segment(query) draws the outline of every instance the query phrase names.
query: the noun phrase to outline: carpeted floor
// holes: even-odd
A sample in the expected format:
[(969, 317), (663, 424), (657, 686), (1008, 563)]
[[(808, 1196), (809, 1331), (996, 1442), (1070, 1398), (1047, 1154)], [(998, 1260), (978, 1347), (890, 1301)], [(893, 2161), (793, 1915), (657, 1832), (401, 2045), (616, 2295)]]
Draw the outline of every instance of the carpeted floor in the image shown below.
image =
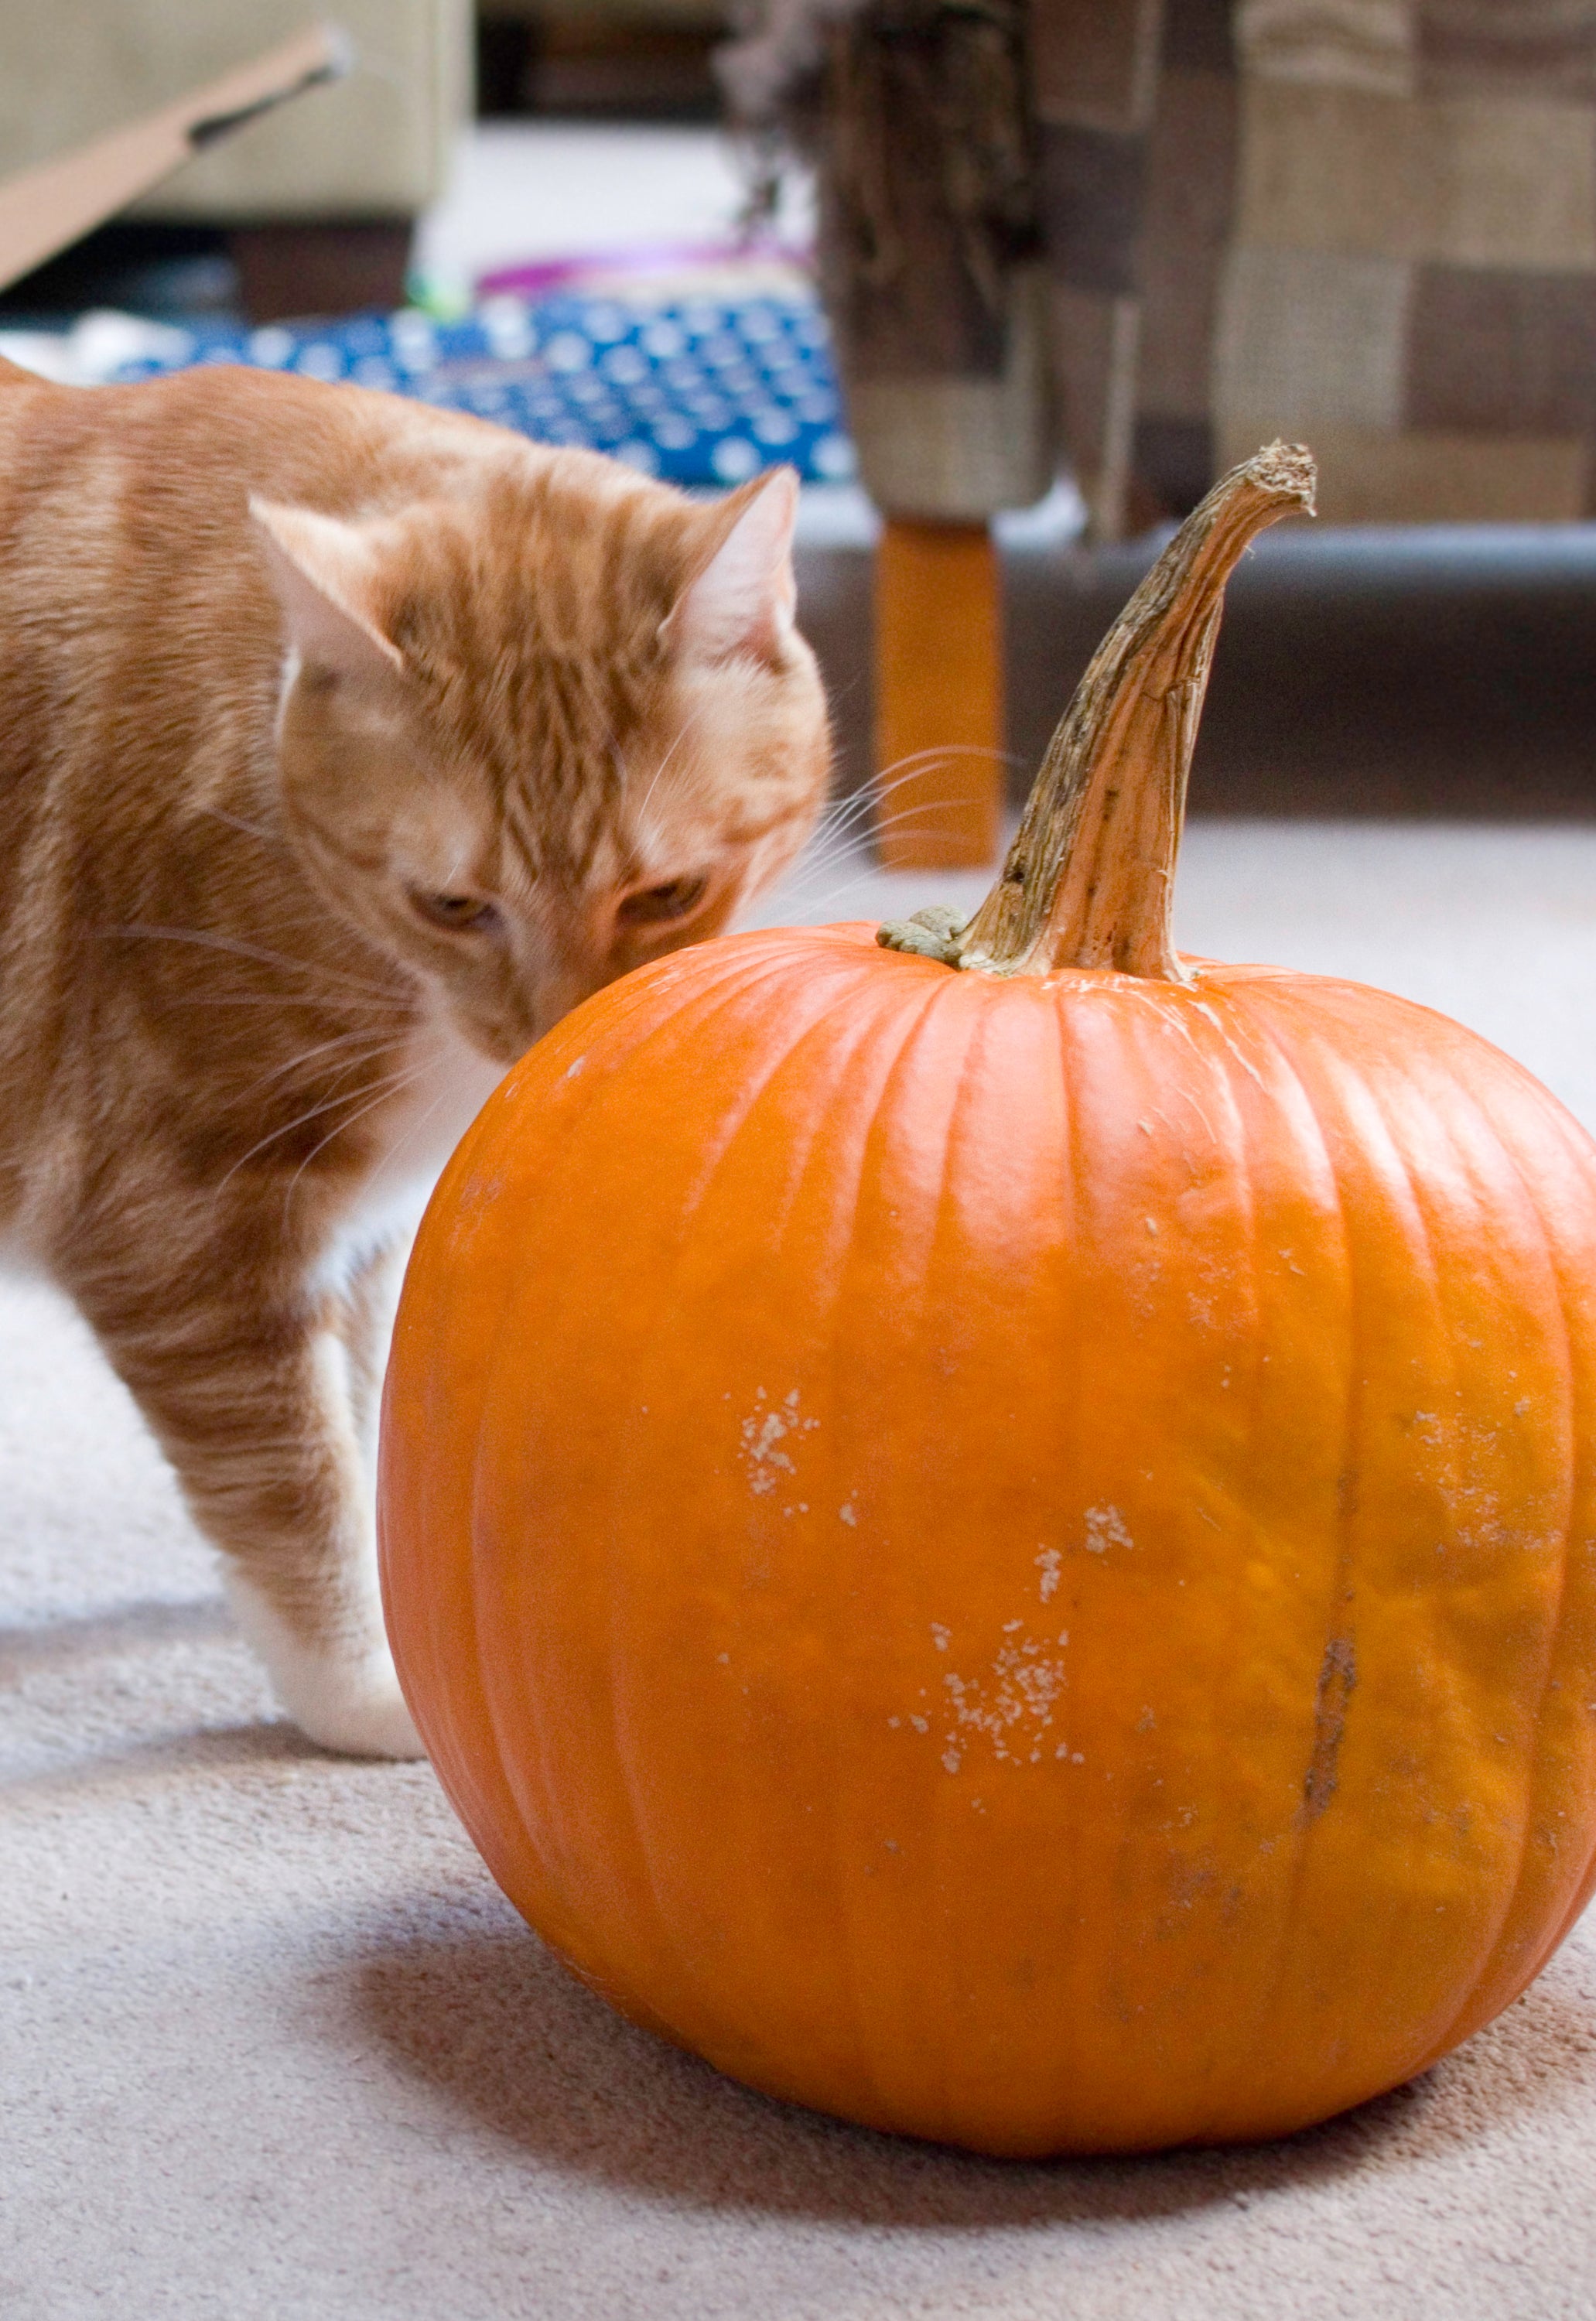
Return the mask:
[[(0, 1302), (0, 2313), (25, 2321), (1549, 2321), (1596, 2313), (1596, 1943), (1582, 1931), (1509, 2016), (1424, 2081), (1285, 2146), (1120, 2163), (1011, 2167), (873, 2137), (756, 2098), (617, 2021), (554, 1966), (491, 1887), (426, 1770), (327, 1759), (276, 1721), (160, 1462), (75, 1320), (41, 1288), (10, 1284)], [(1451, 1009), (1527, 1059), (1596, 1126), (1596, 831), (1210, 823), (1191, 833), (1181, 911), (1189, 947), (1356, 973)], [(831, 879), (834, 915), (894, 915), (960, 883)], [(812, 884), (771, 916), (823, 908)]]

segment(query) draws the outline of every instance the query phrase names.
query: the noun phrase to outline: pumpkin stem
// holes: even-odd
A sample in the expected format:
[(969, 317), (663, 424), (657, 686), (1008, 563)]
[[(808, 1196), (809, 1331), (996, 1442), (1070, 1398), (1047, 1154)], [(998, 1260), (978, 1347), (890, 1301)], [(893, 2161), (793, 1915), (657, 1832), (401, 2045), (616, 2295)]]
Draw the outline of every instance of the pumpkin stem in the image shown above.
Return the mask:
[(942, 935), (940, 948), (883, 928), (881, 940), (993, 975), (1043, 974), (1060, 967), (1105, 968), (1157, 979), (1189, 981), (1170, 939), (1172, 886), (1190, 769), (1228, 575), (1254, 535), (1295, 508), (1314, 514), (1315, 463), (1307, 450), (1276, 441), (1222, 478), (1191, 514), (1133, 596), (1090, 664), (1050, 743), (1002, 874), (967, 927)]

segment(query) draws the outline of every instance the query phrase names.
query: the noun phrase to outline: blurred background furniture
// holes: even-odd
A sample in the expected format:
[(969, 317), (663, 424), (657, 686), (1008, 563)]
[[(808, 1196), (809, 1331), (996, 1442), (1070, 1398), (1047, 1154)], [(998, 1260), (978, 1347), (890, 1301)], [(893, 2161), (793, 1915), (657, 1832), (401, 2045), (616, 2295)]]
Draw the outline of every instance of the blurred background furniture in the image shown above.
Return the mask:
[(1323, 513), (1332, 521), (1566, 520), (1592, 513), (1591, 445), (1596, 434), (1596, 0), (871, 0), (827, 30), (812, 141), (823, 173), (824, 266), (867, 481), (884, 508), (954, 522), (1035, 498), (1060, 456), (1081, 478), (1102, 539), (1189, 508), (1214, 478), (1269, 434), (1313, 434), (1325, 470)]
[(487, 117), (542, 111), (572, 117), (612, 117), (619, 112), (639, 121), (710, 122), (719, 117), (720, 99), (712, 65), (713, 50), (726, 37), (726, 9), (722, 0), (477, 0), (478, 109)]
[[(470, 111), (472, 21), (470, 0), (338, 0), (328, 11), (347, 27), (359, 52), (356, 72), (339, 85), (314, 91), (204, 156), (130, 213), (132, 246), (178, 252), (210, 247), (222, 228), (251, 319), (396, 305), (401, 302), (415, 219), (442, 191), (454, 135)], [(301, 29), (320, 13), (305, 0), (51, 0), (50, 6), (9, 6), (0, 12), (0, 168), (8, 173), (62, 152), (185, 93)]]
[[(787, 125), (815, 155), (821, 178), (822, 265), (863, 478), (889, 521), (957, 533), (1037, 496), (1061, 461), (1077, 478), (1100, 542), (1185, 513), (1224, 469), (1274, 435), (1309, 440), (1321, 460), (1321, 515), (1331, 523), (1567, 522), (1596, 509), (1596, 0), (871, 0), (841, 13), (826, 0), (772, 0), (762, 80), (757, 40), (733, 64), (747, 110)], [(893, 707), (894, 672), (940, 660), (956, 626), (987, 623), (980, 601), (948, 596), (921, 644), (878, 663), (882, 744), (914, 737), (915, 699)], [(908, 785), (949, 831), (990, 821), (979, 754), (966, 750)], [(901, 617), (883, 598), (878, 636)]]
[(344, 76), (352, 62), (348, 41), (328, 26), (312, 26), (251, 61), (124, 125), (0, 178), (0, 291), (32, 274), (136, 200), (154, 189), (239, 128), (256, 123), (271, 109)]
[[(809, 20), (809, 63), (777, 96), (825, 181), (825, 290), (844, 361), (865, 477), (889, 526), (877, 556), (870, 508), (845, 489), (805, 494), (803, 614), (825, 661), (848, 783), (910, 760), (886, 845), (935, 833), (936, 848), (989, 849), (1003, 805), (998, 751), (1033, 762), (1086, 654), (1147, 560), (1147, 531), (1190, 505), (1224, 459), (1276, 432), (1305, 433), (1324, 456), (1326, 525), (1281, 528), (1238, 575), (1193, 787), (1200, 813), (1588, 815), (1590, 732), (1596, 727), (1596, 529), (1583, 523), (1595, 361), (1596, 0), (876, 0), (843, 25), (827, 0)], [(4, 301), (6, 321), (114, 305), (167, 320), (238, 319), (239, 281), (228, 248), (287, 250), (272, 311), (339, 313), (392, 303), (413, 205), (425, 199), (424, 274), (463, 285), (521, 258), (729, 237), (743, 195), (707, 93), (717, 19), (679, 19), (677, 0), (418, 0), (331, 1), (364, 47), (362, 76), (243, 132), (140, 214)], [(57, 8), (0, 10), (0, 171), (89, 137), (309, 21), (315, 0), (60, 0)], [(431, 199), (468, 92), (474, 36), (482, 99), (500, 114), (458, 142), (452, 178)], [(1090, 545), (1075, 543), (1069, 488), (1018, 516), (1062, 465), (1090, 503)], [(380, 279), (349, 264), (360, 227), (386, 258)], [(664, 35), (696, 63), (672, 85), (660, 64)], [(796, 202), (781, 231), (801, 243), (807, 213)], [(871, 567), (881, 612), (870, 669)]]
[[(1162, 28), (1132, 0), (1085, 8), (1037, 0), (1035, 68), (1044, 220), (1054, 282), (1061, 376), (1073, 407), (1071, 433), (1105, 534), (1124, 528), (1128, 514), (1184, 507), (1210, 478), (1272, 432), (1311, 437), (1322, 459), (1322, 515), (1332, 521), (1564, 521), (1592, 513), (1591, 455), (1596, 431), (1596, 7), (1588, 0), (1385, 0), (1377, 7), (1330, 0), (1166, 0)], [(1098, 350), (1089, 350), (1088, 303), (1096, 298)]]

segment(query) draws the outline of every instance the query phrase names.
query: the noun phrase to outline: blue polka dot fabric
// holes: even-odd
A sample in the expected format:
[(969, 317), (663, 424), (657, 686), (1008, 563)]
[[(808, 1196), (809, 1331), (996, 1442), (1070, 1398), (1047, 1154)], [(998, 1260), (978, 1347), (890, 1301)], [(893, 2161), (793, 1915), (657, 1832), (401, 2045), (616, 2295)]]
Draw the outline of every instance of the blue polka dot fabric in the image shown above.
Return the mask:
[(491, 298), (461, 320), (443, 322), (415, 310), (322, 325), (164, 332), (161, 350), (119, 365), (114, 376), (126, 380), (208, 362), (241, 363), (394, 391), (499, 423), (543, 442), (597, 449), (679, 486), (728, 487), (779, 461), (791, 462), (805, 481), (845, 482), (854, 474), (853, 449), (844, 430), (824, 312), (811, 298), (774, 296), (644, 305), (607, 298), (561, 296), (543, 299)]

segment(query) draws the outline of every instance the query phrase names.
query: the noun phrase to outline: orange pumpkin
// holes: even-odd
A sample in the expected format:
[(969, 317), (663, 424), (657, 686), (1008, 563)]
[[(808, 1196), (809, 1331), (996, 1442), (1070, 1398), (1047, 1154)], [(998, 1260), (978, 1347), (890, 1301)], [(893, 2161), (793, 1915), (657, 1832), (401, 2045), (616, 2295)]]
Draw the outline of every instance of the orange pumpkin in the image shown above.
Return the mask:
[(427, 1215), (404, 1295), (385, 1406), (381, 1528), (389, 1618), (405, 1688), (446, 1787), (506, 1891), (579, 1974), (628, 2015), (759, 2088), (871, 2125), (1011, 2155), (1126, 2150), (1290, 2132), (1420, 2071), (1503, 2007), (1536, 1972), (1583, 1905), (1596, 1842), (1596, 1146), (1528, 1074), (1450, 1021), (1369, 988), (1272, 969), (1181, 962), (1168, 948), (1166, 899), (1190, 752), (1226, 573), (1251, 533), (1310, 496), (1307, 456), (1273, 447), (1218, 488), (1149, 577), (1081, 685), (993, 898), (962, 933), (933, 915), (880, 942), (854, 925), (738, 936), (666, 959), (586, 1003), (523, 1060), (465, 1139)]

